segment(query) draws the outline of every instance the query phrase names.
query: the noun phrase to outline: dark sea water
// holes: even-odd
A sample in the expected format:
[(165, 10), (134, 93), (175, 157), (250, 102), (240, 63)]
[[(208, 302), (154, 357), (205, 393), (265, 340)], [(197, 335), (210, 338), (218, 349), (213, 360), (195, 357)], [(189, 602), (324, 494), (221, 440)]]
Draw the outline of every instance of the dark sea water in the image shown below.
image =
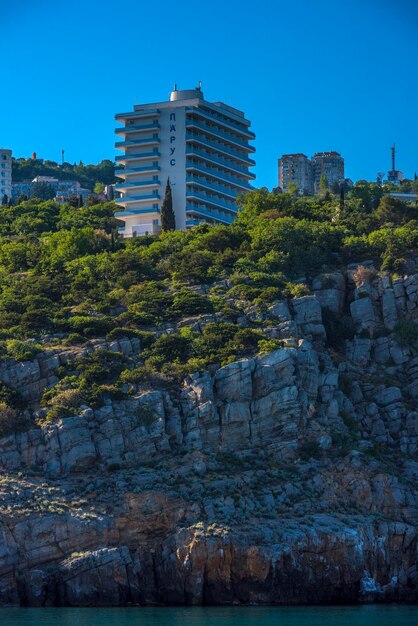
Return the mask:
[(332, 607), (228, 608), (157, 608), (77, 609), (55, 608), (41, 609), (0, 609), (0, 626), (7, 626), (221, 626), (418, 626), (418, 606), (375, 605), (356, 607)]

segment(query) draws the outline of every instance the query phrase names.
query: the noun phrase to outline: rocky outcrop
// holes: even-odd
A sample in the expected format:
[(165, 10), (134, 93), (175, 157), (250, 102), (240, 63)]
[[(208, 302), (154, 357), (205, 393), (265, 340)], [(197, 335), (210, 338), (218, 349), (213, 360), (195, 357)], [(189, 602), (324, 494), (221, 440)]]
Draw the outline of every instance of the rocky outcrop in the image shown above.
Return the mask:
[[(188, 375), (181, 384), (128, 388), (131, 395), (123, 400), (105, 399), (100, 407), (83, 405), (74, 415), (0, 439), (0, 604), (42, 606), (115, 606), (131, 604), (266, 604), (391, 601), (418, 601), (418, 542), (418, 355), (414, 343), (406, 341), (398, 327), (401, 321), (413, 335), (418, 298), (418, 276), (395, 278), (364, 271), (365, 280), (360, 285), (354, 265), (347, 273), (322, 274), (313, 280), (311, 295), (251, 308), (242, 322), (257, 322), (269, 338), (281, 340), (275, 350)], [(34, 361), (25, 363), (5, 362), (0, 369), (0, 379), (37, 405), (43, 390), (54, 385), (58, 368), (88, 350), (103, 348), (140, 358), (139, 341), (122, 339), (116, 342), (95, 341), (87, 347), (45, 351)], [(219, 318), (219, 313), (189, 319), (186, 325), (199, 333), (205, 324)], [(342, 337), (326, 337), (334, 329)]]
[(51, 349), (42, 352), (32, 361), (25, 361), (17, 362), (12, 359), (0, 361), (0, 381), (19, 392), (25, 400), (34, 402), (38, 401), (45, 389), (53, 387), (59, 380), (56, 374), (59, 367), (64, 366), (69, 362), (86, 355), (93, 351), (102, 349), (120, 353), (129, 356), (140, 352), (140, 341), (136, 338), (123, 338), (117, 341), (107, 342), (103, 340), (92, 340), (86, 347), (74, 347), (67, 349)]
[[(169, 516), (174, 503), (157, 501), (149, 494), (145, 503), (143, 499), (130, 501), (130, 512), (110, 523), (76, 523), (72, 520), (44, 519), (40, 530), (25, 521), (9, 531), (16, 537), (20, 536), (29, 547), (31, 540), (37, 548), (24, 557), (11, 547), (4, 545), (0, 592), (4, 604), (26, 603), (35, 606), (116, 606), (128, 604), (289, 604), (373, 601), (378, 600), (401, 601), (417, 599), (417, 573), (416, 564), (417, 534), (415, 528), (405, 523), (381, 522), (362, 524), (353, 519), (349, 525), (325, 514), (312, 516), (309, 522), (270, 521), (242, 530), (212, 529), (205, 525), (187, 526), (187, 519), (192, 513), (185, 502), (176, 504), (181, 516)], [(59, 532), (55, 543), (48, 542), (45, 532), (47, 525)], [(104, 539), (110, 546), (93, 548)], [(156, 513), (155, 509), (158, 504), (165, 508)], [(62, 559), (62, 552), (71, 554)]]

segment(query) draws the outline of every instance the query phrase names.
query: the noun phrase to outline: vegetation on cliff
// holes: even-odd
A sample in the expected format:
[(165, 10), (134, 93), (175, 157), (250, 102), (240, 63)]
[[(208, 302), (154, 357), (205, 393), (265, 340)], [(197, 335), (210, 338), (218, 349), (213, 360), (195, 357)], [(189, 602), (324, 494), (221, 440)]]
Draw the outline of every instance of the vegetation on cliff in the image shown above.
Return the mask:
[[(217, 363), (224, 365), (241, 356), (272, 350), (282, 343), (267, 336), (255, 317), (250, 321), (242, 315), (249, 306), (263, 311), (275, 301), (309, 294), (312, 277), (321, 272), (332, 272), (354, 259), (371, 258), (384, 270), (403, 271), (408, 263), (408, 254), (418, 248), (418, 209), (385, 195), (379, 185), (358, 183), (344, 200), (327, 192), (315, 197), (270, 193), (264, 189), (254, 191), (242, 198), (240, 215), (234, 225), (213, 227), (204, 224), (187, 232), (178, 231), (124, 241), (118, 238), (113, 202), (78, 208), (33, 200), (11, 207), (0, 207), (0, 349), (4, 358), (27, 359), (38, 349), (33, 339), (51, 345), (79, 345), (98, 337), (139, 337), (143, 347), (140, 362), (116, 355), (111, 358), (104, 352), (81, 359), (61, 371), (59, 384), (46, 394), (46, 405), (56, 395), (67, 392), (68, 413), (82, 398), (98, 402), (104, 393), (125, 394), (127, 385), (157, 378), (166, 381)], [(353, 327), (329, 313), (324, 321), (334, 348), (353, 335)], [(211, 316), (202, 327), (195, 323), (193, 316)], [(67, 412), (61, 407), (50, 413), (50, 417)]]

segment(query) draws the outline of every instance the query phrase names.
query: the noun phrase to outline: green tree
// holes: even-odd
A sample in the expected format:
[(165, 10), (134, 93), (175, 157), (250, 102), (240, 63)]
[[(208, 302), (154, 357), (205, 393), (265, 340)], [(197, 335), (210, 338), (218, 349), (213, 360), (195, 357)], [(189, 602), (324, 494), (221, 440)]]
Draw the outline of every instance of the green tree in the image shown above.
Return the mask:
[(340, 186), (340, 208), (343, 209), (344, 209), (345, 203), (345, 197), (344, 186), (342, 183)]
[(162, 206), (161, 211), (161, 215), (162, 231), (174, 231), (176, 227), (175, 220), (175, 214), (173, 209), (173, 205), (171, 187), (170, 182), (168, 177), (166, 186), (165, 195)]
[(320, 178), (320, 191), (327, 191), (329, 188), (328, 180), (326, 176), (323, 173)]
[(72, 207), (74, 208), (78, 208), (78, 204), (79, 202), (78, 197), (76, 194), (72, 194), (68, 200), (68, 204)]
[(21, 194), (18, 199), (17, 202), (18, 205), (24, 202), (28, 201), (28, 196), (25, 194)]
[(52, 186), (44, 182), (38, 182), (33, 185), (31, 192), (31, 198), (37, 198), (43, 200), (50, 200), (54, 198), (56, 194)]
[(96, 182), (93, 190), (95, 194), (100, 194), (104, 192), (105, 187), (104, 183), (98, 182)]
[(297, 195), (299, 192), (299, 188), (297, 184), (293, 182), (291, 182), (288, 184), (288, 188), (287, 190), (290, 195)]
[(8, 198), (7, 194), (4, 194), (2, 198), (2, 206), (7, 206), (8, 204)]
[(399, 199), (391, 197), (390, 195), (386, 195), (381, 198), (378, 208), (375, 210), (375, 215), (380, 224), (391, 223), (398, 225), (403, 224), (408, 221), (418, 219), (418, 211), (417, 207), (409, 205), (405, 202)]

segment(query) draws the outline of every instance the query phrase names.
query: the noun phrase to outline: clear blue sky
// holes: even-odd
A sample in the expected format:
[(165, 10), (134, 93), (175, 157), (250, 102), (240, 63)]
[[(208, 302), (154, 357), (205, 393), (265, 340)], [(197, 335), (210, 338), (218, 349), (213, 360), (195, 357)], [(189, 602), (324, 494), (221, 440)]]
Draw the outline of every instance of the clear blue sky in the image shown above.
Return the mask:
[(391, 143), (396, 140), (398, 151), (397, 167), (410, 178), (418, 168), (418, 0), (259, 0), (252, 2), (232, 0), (158, 0), (100, 0), (12, 0), (1, 7), (0, 146), (12, 148), (15, 156), (29, 156), (35, 150), (40, 158), (60, 160), (62, 147), (69, 162), (95, 163), (114, 156), (114, 113), (130, 110), (135, 102), (165, 100), (174, 82), (181, 88), (193, 87), (201, 79), (206, 99), (221, 100), (244, 110), (256, 134), (257, 184), (272, 187), (277, 184), (277, 158), (281, 153), (337, 150), (345, 157), (347, 177), (375, 180), (377, 172), (389, 169)]

